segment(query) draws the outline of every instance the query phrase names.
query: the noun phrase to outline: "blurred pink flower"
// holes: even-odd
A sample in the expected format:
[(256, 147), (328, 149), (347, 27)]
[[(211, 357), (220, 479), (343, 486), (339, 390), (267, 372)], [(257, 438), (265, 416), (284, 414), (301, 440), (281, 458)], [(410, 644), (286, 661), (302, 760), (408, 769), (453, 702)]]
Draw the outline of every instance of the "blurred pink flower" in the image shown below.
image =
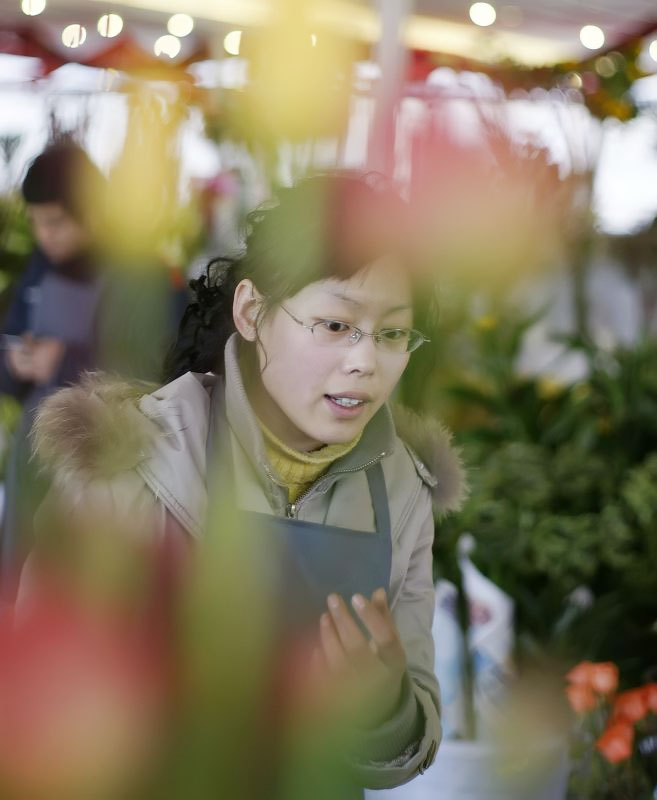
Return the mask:
[(20, 797), (43, 798), (70, 796), (98, 796), (109, 787), (120, 787), (143, 767), (154, 751), (162, 715), (165, 685), (163, 663), (150, 643), (147, 632), (93, 615), (58, 595), (43, 593), (38, 602), (17, 622), (7, 614), (0, 621), (0, 783)]

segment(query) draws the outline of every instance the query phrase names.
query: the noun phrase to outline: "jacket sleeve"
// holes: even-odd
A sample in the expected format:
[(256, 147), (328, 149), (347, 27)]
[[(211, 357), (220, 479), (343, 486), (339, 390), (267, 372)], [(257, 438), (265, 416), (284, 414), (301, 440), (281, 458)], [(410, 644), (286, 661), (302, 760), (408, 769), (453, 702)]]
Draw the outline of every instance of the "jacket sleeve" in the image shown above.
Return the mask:
[(400, 785), (426, 770), (434, 760), (441, 736), (439, 713), (439, 691), (434, 669), (434, 645), (431, 633), (435, 600), (432, 572), (432, 546), (434, 534), (434, 520), (429, 492), (423, 487), (411, 520), (420, 520), (418, 533), (398, 599), (392, 610), (407, 656), (407, 671), (402, 689), (402, 698), (395, 714), (376, 729), (361, 733), (358, 750), (363, 756), (355, 766), (360, 782), (368, 788), (379, 789)]
[[(43, 268), (37, 254), (33, 254), (13, 293), (12, 298), (2, 323), (1, 333), (10, 335), (19, 336), (29, 330), (29, 311), (28, 294), (41, 279), (43, 272)], [(33, 385), (29, 382), (24, 382), (14, 377), (7, 364), (7, 354), (4, 349), (0, 354), (0, 393), (10, 395), (22, 401)]]

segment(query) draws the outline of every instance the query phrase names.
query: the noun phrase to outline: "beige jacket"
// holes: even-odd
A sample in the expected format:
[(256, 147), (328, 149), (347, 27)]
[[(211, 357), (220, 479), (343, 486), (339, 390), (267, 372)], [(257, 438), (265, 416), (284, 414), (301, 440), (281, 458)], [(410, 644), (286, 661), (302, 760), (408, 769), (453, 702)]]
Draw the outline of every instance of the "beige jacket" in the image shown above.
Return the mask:
[[(457, 508), (464, 492), (461, 464), (444, 430), (402, 414), (398, 424), (429, 447), (430, 469), (396, 434), (390, 409), (385, 405), (368, 424), (357, 447), (330, 467), (292, 508), (288, 508), (286, 492), (274, 479), (257, 422), (246, 396), (238, 364), (236, 335), (228, 341), (225, 360), (225, 405), (230, 431), (238, 507), (272, 514), (293, 514), (300, 519), (360, 530), (374, 530), (374, 516), (364, 467), (381, 461), (389, 499), (393, 549), (390, 588), (391, 608), (406, 651), (408, 670), (404, 700), (396, 716), (363, 737), (363, 751), (369, 755), (358, 767), (364, 785), (376, 789), (402, 784), (432, 764), (440, 738), (438, 687), (433, 668), (434, 652), (431, 629), (434, 606), (431, 550), (434, 533), (434, 505), (438, 516)], [(59, 503), (92, 505), (101, 519), (111, 517), (134, 524), (163, 528), (168, 514), (193, 537), (202, 538), (208, 502), (206, 487), (206, 445), (211, 388), (220, 379), (211, 374), (187, 374), (148, 395), (124, 384), (104, 384), (91, 376), (84, 384), (58, 392), (43, 405), (35, 426), (35, 450), (51, 472)], [(114, 443), (108, 455), (107, 441)]]

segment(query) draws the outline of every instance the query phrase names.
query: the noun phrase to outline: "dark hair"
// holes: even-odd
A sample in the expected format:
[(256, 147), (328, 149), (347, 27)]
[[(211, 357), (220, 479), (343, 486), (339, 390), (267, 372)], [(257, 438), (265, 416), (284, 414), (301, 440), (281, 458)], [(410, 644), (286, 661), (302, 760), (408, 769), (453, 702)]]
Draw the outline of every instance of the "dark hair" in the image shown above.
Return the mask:
[[(408, 240), (408, 206), (381, 175), (335, 172), (307, 178), (292, 188), (280, 189), (274, 201), (252, 212), (248, 217), (244, 253), (238, 258), (217, 258), (209, 264), (204, 275), (190, 283), (194, 298), (189, 304), (181, 321), (178, 337), (165, 362), (165, 380), (170, 381), (189, 371), (222, 373), (224, 344), (235, 329), (232, 313), (233, 295), (241, 279), (250, 278), (264, 299), (259, 318), (310, 283), (327, 278), (347, 279), (365, 265), (386, 254), (399, 254), (413, 275), (412, 253)], [(417, 326), (432, 327), (436, 310), (436, 293), (418, 285), (414, 299), (414, 319)]]
[[(81, 147), (71, 141), (61, 141), (47, 147), (31, 164), (22, 183), (22, 194), (28, 204), (58, 203), (78, 222), (85, 224), (88, 220), (89, 207), (102, 201), (100, 195), (105, 182), (103, 175)], [(93, 197), (94, 203), (88, 201)]]

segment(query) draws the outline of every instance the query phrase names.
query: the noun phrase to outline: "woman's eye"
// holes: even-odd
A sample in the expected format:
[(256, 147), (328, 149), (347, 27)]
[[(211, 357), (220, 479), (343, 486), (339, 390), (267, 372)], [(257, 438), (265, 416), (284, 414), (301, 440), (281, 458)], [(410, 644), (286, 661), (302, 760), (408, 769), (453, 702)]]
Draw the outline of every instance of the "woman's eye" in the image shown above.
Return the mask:
[(329, 332), (337, 334), (347, 332), (351, 326), (345, 323), (335, 320), (321, 320), (319, 324)]
[(385, 329), (380, 332), (380, 336), (385, 339), (392, 342), (401, 341), (399, 340), (407, 339), (410, 333), (408, 329)]

